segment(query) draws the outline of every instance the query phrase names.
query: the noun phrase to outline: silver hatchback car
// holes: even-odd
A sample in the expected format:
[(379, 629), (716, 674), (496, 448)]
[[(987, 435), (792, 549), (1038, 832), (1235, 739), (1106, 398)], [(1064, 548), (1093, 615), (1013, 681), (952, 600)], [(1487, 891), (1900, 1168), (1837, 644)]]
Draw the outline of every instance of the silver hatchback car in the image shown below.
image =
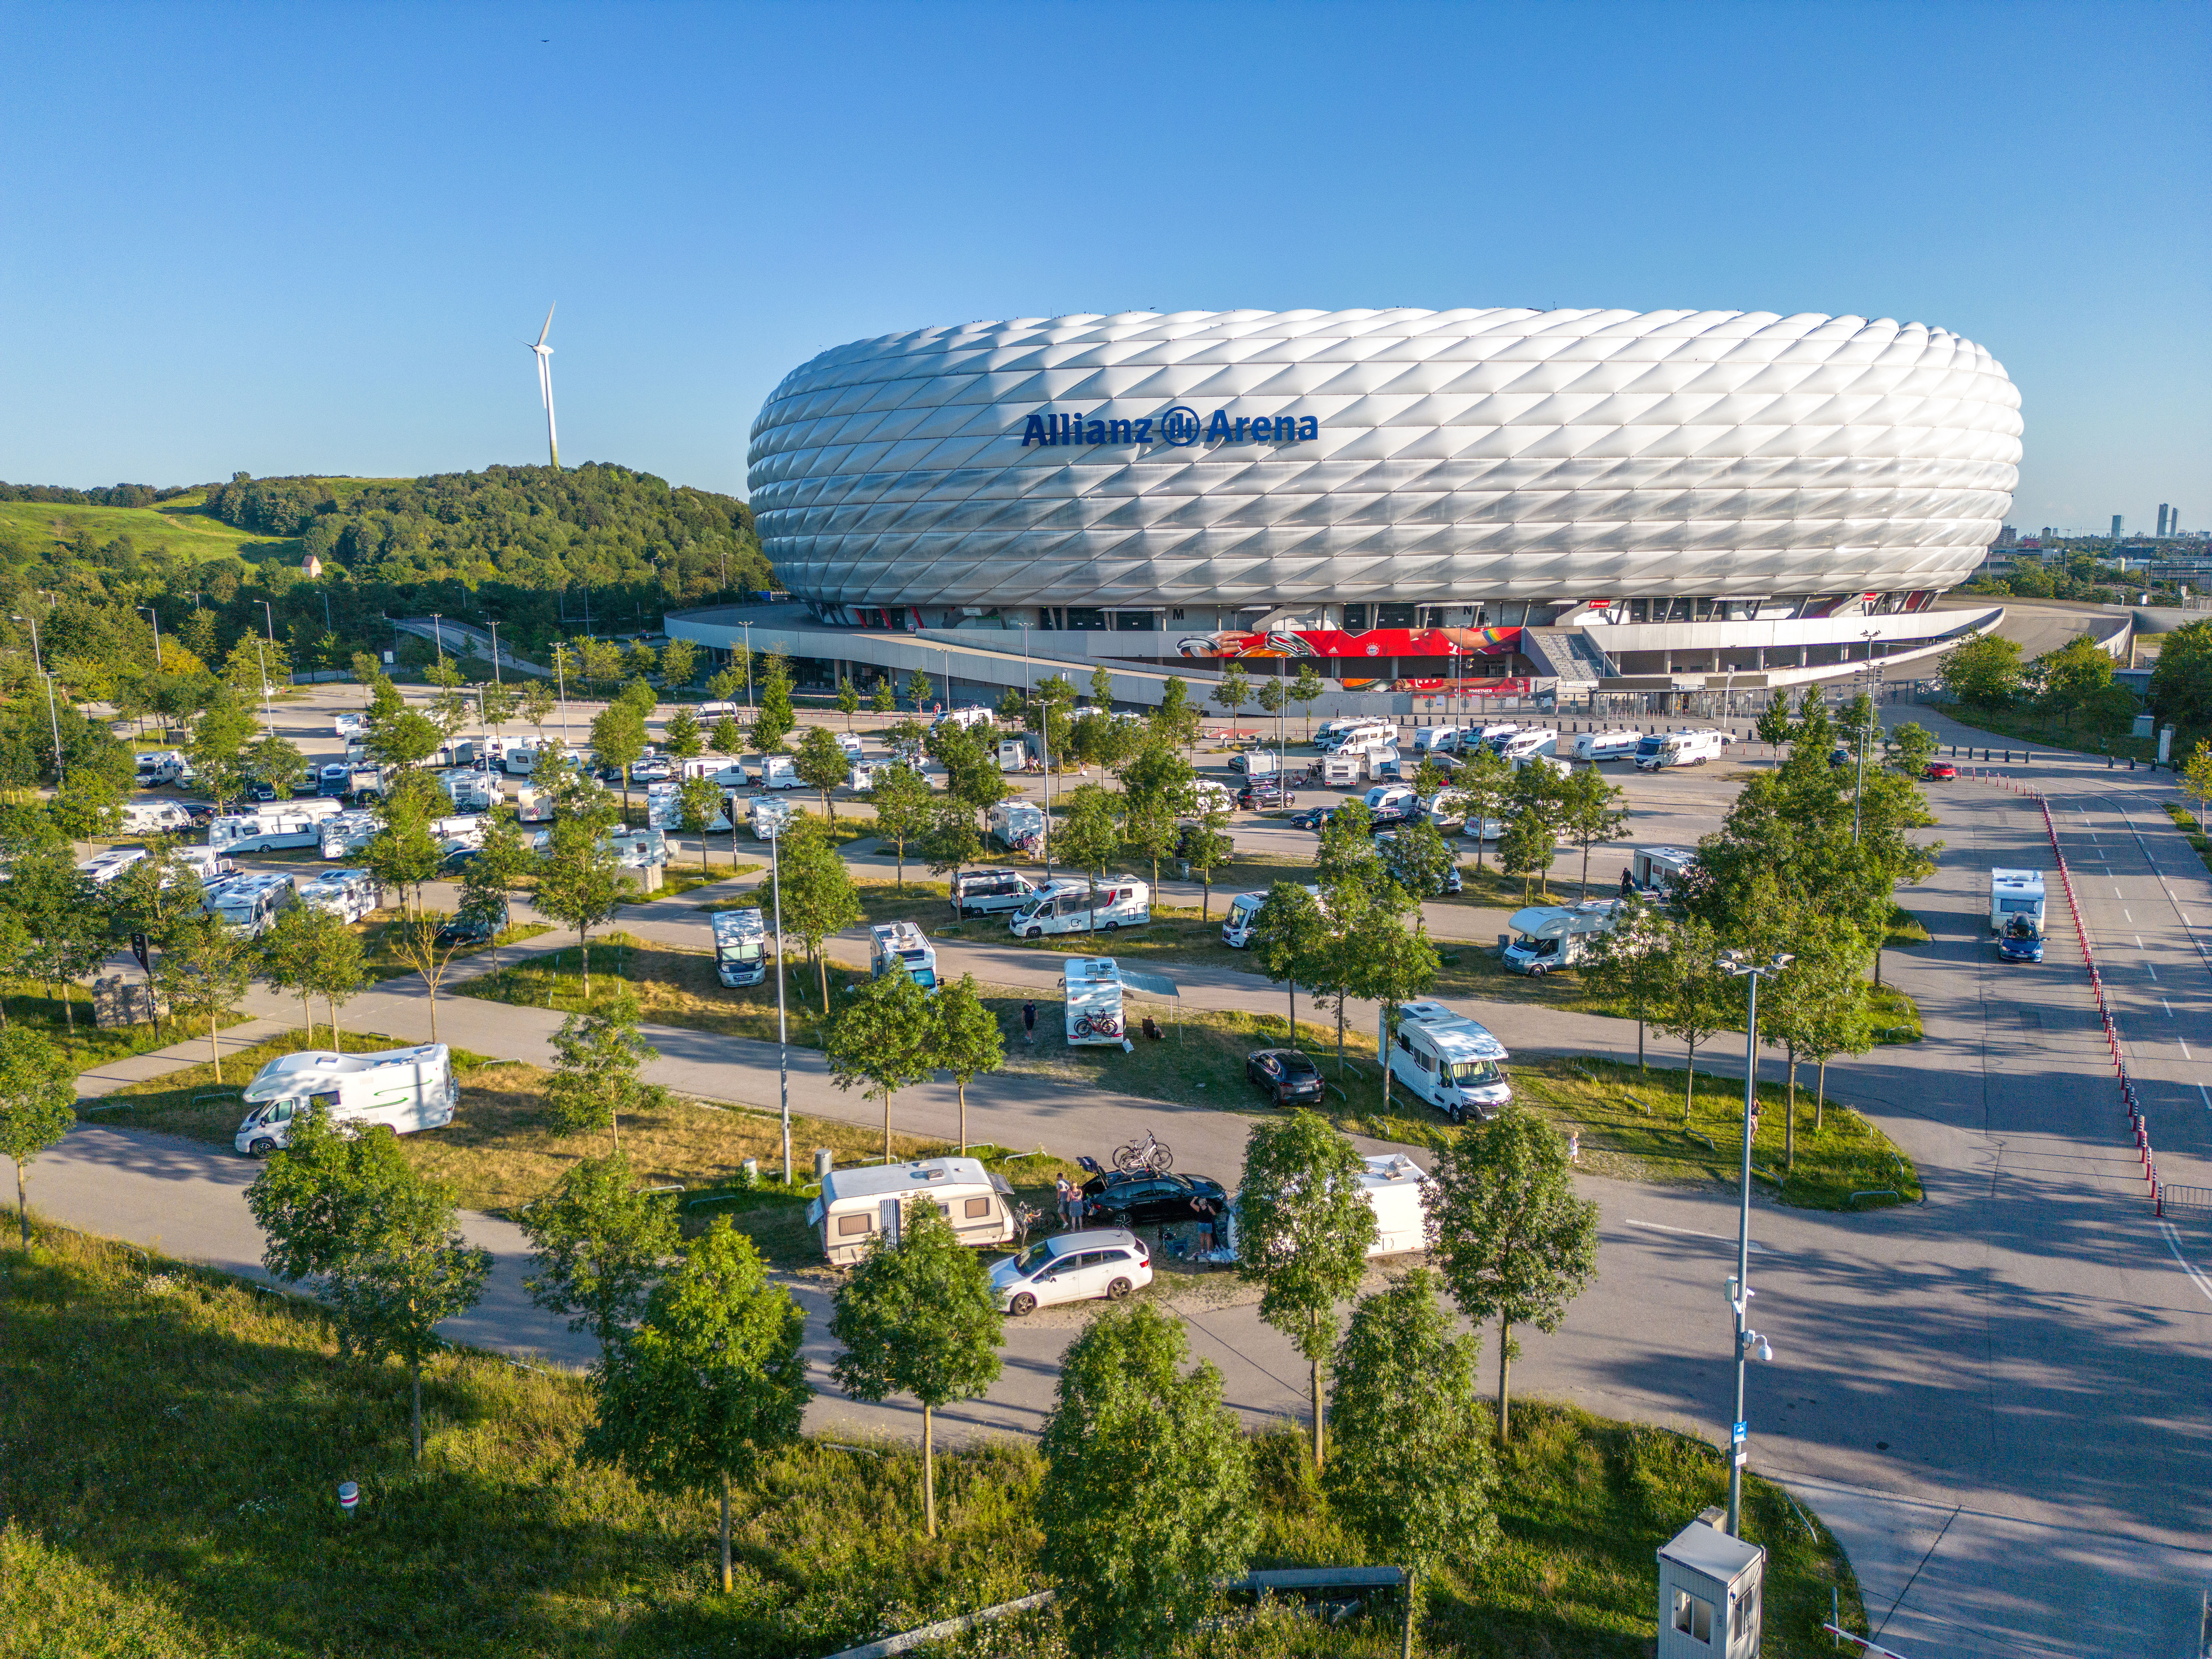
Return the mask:
[(1000, 1308), (1018, 1317), (1043, 1305), (1100, 1297), (1118, 1300), (1152, 1281), (1153, 1275), (1146, 1246), (1131, 1232), (1119, 1228), (1069, 1231), (1032, 1244), (1016, 1255), (1000, 1261), (991, 1269), (991, 1284)]

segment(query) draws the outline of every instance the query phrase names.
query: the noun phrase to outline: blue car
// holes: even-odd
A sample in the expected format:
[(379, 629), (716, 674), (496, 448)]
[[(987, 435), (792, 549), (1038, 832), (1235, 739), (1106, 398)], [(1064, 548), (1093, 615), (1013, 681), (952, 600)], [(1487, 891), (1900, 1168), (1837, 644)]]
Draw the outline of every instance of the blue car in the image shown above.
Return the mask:
[(2044, 942), (2042, 935), (2031, 925), (2015, 924), (2000, 935), (1998, 942), (2001, 958), (2008, 961), (2041, 963), (2044, 958)]

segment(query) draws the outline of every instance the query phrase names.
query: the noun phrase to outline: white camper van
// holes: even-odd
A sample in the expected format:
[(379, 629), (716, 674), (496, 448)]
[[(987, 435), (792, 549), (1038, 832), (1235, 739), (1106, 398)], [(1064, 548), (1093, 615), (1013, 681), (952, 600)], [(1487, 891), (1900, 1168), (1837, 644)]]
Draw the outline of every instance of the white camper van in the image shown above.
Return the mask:
[(538, 759), (538, 750), (527, 744), (516, 744), (508, 747), (501, 757), (501, 768), (510, 776), (527, 777), (533, 775)]
[(2039, 936), (2046, 932), (2045, 889), (2043, 873), (2037, 870), (1995, 868), (1991, 872), (1989, 923), (1991, 931), (2002, 933), (2008, 924), (2022, 917), (2032, 922)]
[(209, 848), (235, 855), (295, 848), (320, 847), (322, 823), (329, 815), (313, 816), (288, 808), (250, 815), (231, 815), (213, 818), (209, 827)]
[(375, 1126), (402, 1133), (445, 1126), (452, 1121), (458, 1102), (458, 1088), (447, 1045), (434, 1044), (364, 1054), (343, 1054), (323, 1051), (298, 1052), (270, 1061), (245, 1089), (247, 1115), (234, 1139), (237, 1152), (263, 1158), (289, 1145), (291, 1123), (319, 1107), (328, 1111), (333, 1123), (354, 1129)]
[(896, 1241), (908, 1205), (924, 1201), (935, 1205), (951, 1224), (961, 1243), (976, 1248), (997, 1248), (1012, 1243), (1023, 1230), (1012, 1186), (973, 1158), (952, 1157), (904, 1164), (833, 1170), (823, 1181), (821, 1194), (808, 1206), (806, 1216), (832, 1266), (850, 1267), (860, 1260), (879, 1237)]
[(763, 911), (757, 906), (712, 913), (717, 976), (722, 986), (733, 988), (758, 984), (765, 979), (767, 930)]
[(1512, 1098), (1512, 1090), (1503, 1064), (1510, 1056), (1501, 1042), (1481, 1024), (1454, 1012), (1439, 1002), (1422, 1000), (1401, 1006), (1393, 1025), (1381, 1032), (1392, 1079), (1442, 1111), (1455, 1123), (1492, 1116)]
[(1510, 761), (1517, 762), (1537, 756), (1555, 757), (1558, 751), (1559, 734), (1556, 731), (1540, 728), (1524, 728), (1516, 732), (1504, 741), (1497, 751)]
[(986, 842), (1011, 850), (1035, 845), (1040, 841), (1045, 830), (1045, 814), (1036, 804), (1021, 799), (994, 804), (987, 813)]
[(1664, 896), (1671, 886), (1685, 878), (1695, 864), (1695, 849), (1675, 847), (1657, 846), (1632, 850), (1629, 869), (1632, 884), (1645, 892)]
[(623, 869), (645, 869), (665, 866), (668, 860), (666, 838), (661, 831), (649, 828), (617, 829), (603, 836), (601, 844), (611, 854), (617, 866)]
[(135, 786), (143, 788), (172, 784), (179, 781), (188, 769), (188, 759), (181, 751), (173, 750), (165, 751), (142, 751), (136, 756)]
[(1632, 730), (1619, 729), (1611, 731), (1578, 733), (1573, 739), (1572, 758), (1593, 763), (1636, 758), (1643, 734)]
[(1556, 969), (1576, 966), (1588, 958), (1600, 940), (1613, 929), (1620, 905), (1618, 899), (1591, 900), (1571, 906), (1531, 906), (1513, 913), (1507, 925), (1513, 936), (1502, 952), (1502, 961), (1510, 970), (1535, 977)]
[(1224, 814), (1233, 812), (1236, 809), (1235, 795), (1222, 784), (1211, 779), (1197, 778), (1189, 786), (1190, 812), (1200, 818), (1217, 811)]
[(1066, 1042), (1072, 1046), (1128, 1046), (1122, 1009), (1123, 989), (1117, 963), (1111, 957), (1072, 959), (1064, 966), (1061, 980), (1064, 999)]
[(1369, 749), (1397, 747), (1397, 732), (1395, 723), (1365, 720), (1347, 722), (1339, 726), (1319, 741), (1324, 754), (1345, 754)]
[(326, 872), (297, 886), (297, 896), (301, 904), (333, 914), (347, 923), (358, 922), (380, 908), (381, 890), (373, 872), (365, 869), (338, 869)]
[(204, 888), (238, 872), (234, 862), (204, 847), (185, 847), (174, 849), (173, 856), (199, 881)]
[(445, 773), (440, 781), (457, 811), (479, 813), (489, 811), (504, 798), (498, 783), (490, 774), (470, 769), (458, 769)]
[(249, 873), (233, 876), (204, 891), (204, 905), (219, 921), (257, 937), (264, 932), (278, 914), (298, 902), (293, 877), (279, 873)]
[(1455, 752), (1459, 749), (1461, 738), (1460, 727), (1448, 726), (1418, 728), (1413, 734), (1413, 748), (1417, 757)]
[(338, 860), (365, 850), (380, 830), (380, 822), (375, 813), (362, 810), (340, 813), (323, 820), (319, 829), (320, 856), (326, 860)]
[(969, 705), (940, 712), (933, 722), (933, 726), (949, 724), (963, 728), (990, 727), (995, 724), (995, 716), (993, 709), (982, 705)]
[(993, 914), (1000, 914), (1022, 908), (1042, 890), (1042, 885), (1016, 871), (1004, 868), (984, 868), (964, 871), (952, 877), (950, 890), (950, 903), (956, 919)]
[(1034, 939), (1047, 935), (1091, 931), (1113, 932), (1122, 927), (1145, 925), (1151, 921), (1149, 885), (1131, 874), (1101, 880), (1094, 896), (1087, 881), (1074, 879), (1057, 880), (1010, 918), (1009, 931), (1018, 937)]
[(1376, 1235), (1366, 1251), (1370, 1258), (1425, 1250), (1427, 1247), (1425, 1229), (1427, 1173), (1403, 1154), (1366, 1157), (1359, 1190), (1376, 1214)]
[(120, 809), (120, 830), (125, 833), (153, 834), (182, 833), (192, 828), (191, 816), (177, 800), (162, 800), (126, 802)]
[[(1231, 900), (1222, 928), (1223, 942), (1232, 949), (1246, 949), (1251, 943), (1260, 915), (1269, 896), (1266, 890), (1237, 894)], [(1319, 885), (1308, 884), (1305, 890), (1318, 903), (1322, 900)]]
[(872, 927), (871, 977), (880, 978), (891, 970), (894, 964), (903, 964), (913, 981), (926, 992), (933, 993), (938, 986), (935, 951), (915, 922), (897, 921)]
[(1723, 757), (1725, 746), (1723, 734), (1716, 729), (1694, 730), (1686, 729), (1672, 732), (1647, 734), (1639, 739), (1634, 762), (1639, 769), (1651, 771), (1673, 767), (1701, 765)]

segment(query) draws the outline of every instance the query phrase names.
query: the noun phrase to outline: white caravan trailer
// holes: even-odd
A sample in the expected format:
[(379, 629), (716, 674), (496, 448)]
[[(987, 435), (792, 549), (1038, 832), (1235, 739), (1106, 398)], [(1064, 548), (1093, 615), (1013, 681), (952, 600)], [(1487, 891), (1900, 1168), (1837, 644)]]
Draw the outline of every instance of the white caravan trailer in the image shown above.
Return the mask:
[(331, 870), (299, 885), (296, 893), (301, 904), (328, 912), (349, 923), (361, 921), (380, 908), (381, 889), (372, 872), (363, 869)]
[(1123, 990), (1117, 963), (1111, 957), (1072, 959), (1064, 967), (1061, 979), (1064, 998), (1066, 1042), (1072, 1046), (1128, 1046), (1122, 1009)]
[(109, 848), (77, 865), (78, 871), (97, 886), (105, 886), (133, 866), (150, 856), (149, 849), (143, 847)]
[(1324, 754), (1318, 762), (1320, 781), (1324, 786), (1338, 787), (1351, 786), (1363, 781), (1366, 775), (1365, 750), (1346, 754)]
[(361, 712), (342, 712), (335, 715), (333, 721), (334, 736), (343, 738), (366, 732), (367, 728), (367, 715)]
[(488, 812), (504, 798), (497, 780), (489, 773), (469, 769), (447, 771), (441, 778), (441, 784), (456, 811), (466, 812)]
[(872, 927), (871, 977), (882, 978), (896, 963), (903, 964), (915, 985), (933, 994), (938, 986), (935, 951), (915, 922), (897, 921)]
[(1200, 817), (1217, 811), (1225, 815), (1236, 810), (1235, 796), (1227, 787), (1214, 780), (1201, 778), (1192, 781), (1190, 787), (1190, 813)]
[[(683, 806), (678, 782), (649, 784), (647, 792), (647, 826), (664, 832), (684, 830)], [(728, 797), (725, 794), (720, 797), (723, 804), (705, 826), (704, 834), (726, 834), (732, 827), (727, 814)]]
[(1036, 803), (1017, 799), (993, 805), (987, 812), (986, 842), (1012, 850), (1040, 840), (1046, 828), (1044, 813)]
[(298, 902), (293, 877), (279, 873), (249, 873), (233, 876), (204, 891), (204, 906), (217, 921), (257, 937), (266, 930), (278, 915)]
[(722, 985), (732, 988), (758, 984), (765, 979), (767, 932), (763, 911), (755, 907), (713, 913), (712, 919), (717, 976)]
[(1513, 732), (1497, 750), (1508, 760), (1516, 762), (1536, 756), (1556, 757), (1559, 734), (1555, 731), (1540, 728), (1525, 728)]
[[(1231, 900), (1222, 928), (1223, 943), (1234, 949), (1246, 949), (1251, 942), (1260, 914), (1269, 896), (1266, 890), (1237, 894)], [(1321, 900), (1321, 890), (1317, 884), (1306, 884), (1306, 890), (1318, 903)]]
[(761, 765), (758, 780), (759, 787), (764, 789), (783, 790), (809, 787), (795, 771), (795, 761), (789, 756), (766, 757)]
[(1405, 1003), (1397, 1011), (1395, 1024), (1380, 1032), (1391, 1076), (1400, 1085), (1443, 1112), (1453, 1122), (1463, 1122), (1470, 1116), (1489, 1118), (1511, 1099), (1511, 1088), (1503, 1065), (1510, 1055), (1499, 1041), (1481, 1024), (1455, 1013), (1437, 1001)]
[(1632, 849), (1629, 870), (1632, 884), (1648, 893), (1655, 893), (1663, 896), (1671, 886), (1685, 878), (1695, 864), (1695, 849), (1675, 847), (1656, 846)]
[(2022, 916), (2032, 921), (2039, 936), (2045, 933), (2045, 886), (2041, 871), (2020, 869), (1992, 869), (1989, 921), (1991, 932), (2002, 933), (2007, 924)]
[(756, 797), (747, 802), (749, 826), (754, 837), (763, 841), (772, 839), (796, 814), (796, 810), (790, 802)]
[(219, 852), (238, 854), (294, 848), (320, 847), (322, 821), (330, 815), (314, 816), (289, 809), (250, 815), (233, 815), (214, 818), (209, 827), (208, 847)]
[(1417, 729), (1413, 735), (1413, 746), (1416, 756), (1456, 752), (1460, 745), (1461, 732), (1457, 726), (1440, 726)]
[(1010, 932), (1018, 937), (1030, 938), (1088, 931), (1113, 932), (1122, 927), (1145, 925), (1151, 921), (1149, 885), (1129, 873), (1100, 881), (1094, 896), (1087, 881), (1072, 879), (1055, 882), (1010, 919)]
[(453, 1121), (459, 1092), (447, 1044), (432, 1044), (362, 1055), (308, 1050), (280, 1057), (265, 1066), (244, 1091), (248, 1114), (235, 1134), (234, 1146), (238, 1152), (262, 1158), (289, 1145), (292, 1122), (319, 1107), (328, 1111), (333, 1123), (352, 1129), (382, 1126), (398, 1134), (442, 1127)]
[(1644, 735), (1632, 730), (1619, 729), (1611, 731), (1580, 733), (1575, 737), (1572, 750), (1573, 759), (1592, 763), (1635, 759)]
[(554, 799), (550, 791), (526, 785), (519, 787), (516, 792), (517, 819), (521, 823), (550, 823), (555, 816)]
[(960, 1243), (976, 1248), (997, 1248), (1012, 1243), (1021, 1231), (1012, 1187), (974, 1158), (954, 1157), (904, 1164), (833, 1170), (824, 1177), (820, 1195), (809, 1205), (806, 1216), (832, 1266), (850, 1267), (860, 1260), (879, 1237), (896, 1242), (908, 1206), (924, 1200), (935, 1205), (951, 1224)]
[(380, 830), (380, 822), (375, 813), (362, 810), (340, 813), (323, 821), (319, 829), (320, 856), (326, 860), (337, 860), (366, 849)]
[(1426, 1206), (1425, 1194), (1427, 1174), (1403, 1154), (1366, 1157), (1359, 1190), (1376, 1214), (1376, 1235), (1366, 1251), (1369, 1258), (1425, 1250), (1427, 1247), (1425, 1228)]
[(1651, 771), (1673, 767), (1701, 765), (1723, 757), (1725, 746), (1723, 734), (1716, 729), (1692, 730), (1686, 729), (1672, 732), (1647, 734), (1639, 740), (1634, 762), (1639, 769)]
[(149, 834), (183, 832), (191, 828), (191, 816), (179, 803), (173, 800), (130, 801), (120, 807), (120, 828), (123, 832)]
[(941, 712), (933, 722), (933, 726), (948, 724), (965, 728), (988, 727), (995, 725), (995, 715), (992, 708), (981, 705), (969, 705)]
[(1274, 751), (1263, 749), (1232, 754), (1227, 762), (1228, 770), (1252, 779), (1275, 775), (1279, 769), (1278, 757)]
[(237, 866), (233, 861), (204, 847), (186, 847), (174, 849), (173, 856), (198, 878), (204, 887), (237, 873)]
[(488, 817), (481, 814), (465, 814), (432, 819), (428, 825), (428, 833), (441, 842), (448, 852), (461, 848), (474, 848), (482, 847)]
[(1589, 957), (1601, 939), (1611, 933), (1616, 922), (1620, 900), (1592, 900), (1570, 906), (1533, 906), (1514, 912), (1507, 925), (1513, 936), (1502, 953), (1502, 961), (1511, 971), (1537, 977), (1554, 969), (1576, 966)]
[(509, 775), (526, 777), (533, 775), (538, 759), (538, 750), (527, 744), (514, 744), (507, 749), (501, 760), (503, 770)]
[(173, 750), (166, 751), (142, 751), (136, 756), (135, 785), (142, 788), (176, 783), (188, 769), (187, 757), (180, 751)]
[(653, 828), (632, 829), (615, 830), (602, 838), (602, 846), (611, 853), (617, 866), (625, 869), (643, 869), (665, 866), (668, 860), (666, 841), (662, 832)]

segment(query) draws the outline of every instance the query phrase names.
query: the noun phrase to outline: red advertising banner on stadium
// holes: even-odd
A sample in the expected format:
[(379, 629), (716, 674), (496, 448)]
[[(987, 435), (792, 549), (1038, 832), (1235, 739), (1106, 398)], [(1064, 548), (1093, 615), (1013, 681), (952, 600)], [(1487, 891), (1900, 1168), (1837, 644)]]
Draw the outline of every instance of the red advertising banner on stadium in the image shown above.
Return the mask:
[(1522, 629), (1515, 626), (1478, 629), (1379, 629), (1354, 633), (1334, 629), (1276, 631), (1223, 630), (1181, 637), (1177, 648), (1182, 656), (1198, 659), (1291, 658), (1359, 659), (1404, 657), (1502, 656), (1516, 647)]

